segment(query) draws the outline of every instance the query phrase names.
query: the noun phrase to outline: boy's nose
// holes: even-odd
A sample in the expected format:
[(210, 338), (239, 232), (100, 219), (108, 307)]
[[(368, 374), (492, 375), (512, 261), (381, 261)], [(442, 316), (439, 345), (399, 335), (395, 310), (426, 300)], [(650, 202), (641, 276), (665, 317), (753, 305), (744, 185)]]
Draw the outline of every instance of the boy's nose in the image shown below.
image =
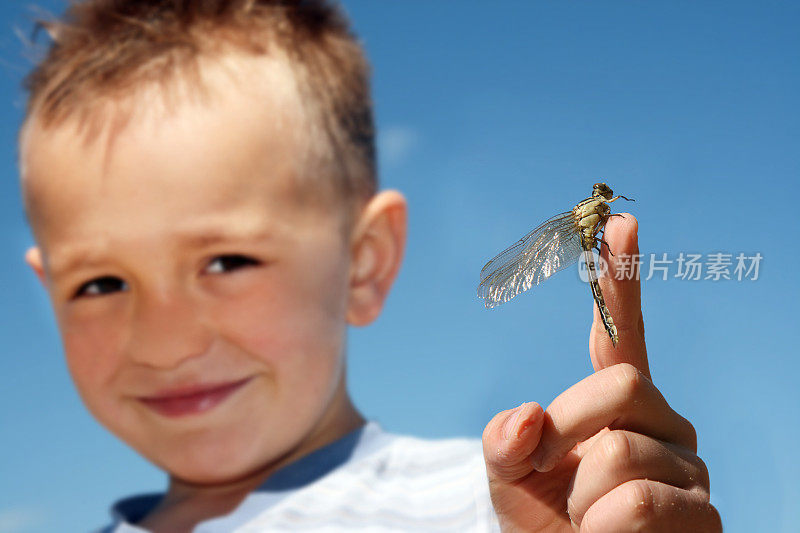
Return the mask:
[(185, 360), (201, 355), (207, 351), (211, 340), (210, 332), (195, 301), (190, 296), (177, 291), (163, 291), (158, 294), (140, 295), (135, 304), (128, 343), (129, 356), (137, 363), (160, 369), (171, 369), (180, 366)]

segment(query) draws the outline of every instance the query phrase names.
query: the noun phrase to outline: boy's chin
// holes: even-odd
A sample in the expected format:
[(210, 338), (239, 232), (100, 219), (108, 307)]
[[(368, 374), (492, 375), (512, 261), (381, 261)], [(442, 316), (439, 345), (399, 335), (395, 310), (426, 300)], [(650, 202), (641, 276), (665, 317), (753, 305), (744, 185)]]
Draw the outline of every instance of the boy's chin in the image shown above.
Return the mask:
[(157, 466), (167, 472), (172, 479), (195, 485), (227, 485), (253, 478), (266, 471), (279, 460), (280, 456), (273, 458), (253, 453), (253, 447), (240, 443), (236, 444), (228, 442), (214, 443), (193, 443), (183, 446), (173, 446), (156, 450), (139, 450)]
[(245, 463), (240, 459), (234, 460), (235, 455), (221, 458), (199, 456), (189, 453), (178, 459), (171, 460), (166, 463), (156, 462), (157, 466), (163, 469), (169, 474), (171, 479), (187, 484), (198, 485), (224, 485), (235, 484), (254, 477), (270, 467), (255, 463)]

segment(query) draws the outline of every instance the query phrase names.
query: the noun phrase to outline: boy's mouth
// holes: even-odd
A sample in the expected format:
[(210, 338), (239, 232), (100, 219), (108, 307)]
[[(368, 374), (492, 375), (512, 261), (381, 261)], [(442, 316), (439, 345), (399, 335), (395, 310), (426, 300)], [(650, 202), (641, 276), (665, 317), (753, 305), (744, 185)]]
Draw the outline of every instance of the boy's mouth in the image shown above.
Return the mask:
[(253, 377), (249, 377), (238, 381), (213, 384), (202, 384), (163, 391), (152, 396), (138, 397), (139, 401), (154, 411), (168, 417), (178, 417), (202, 413), (210, 410), (222, 402), (230, 395), (248, 382)]

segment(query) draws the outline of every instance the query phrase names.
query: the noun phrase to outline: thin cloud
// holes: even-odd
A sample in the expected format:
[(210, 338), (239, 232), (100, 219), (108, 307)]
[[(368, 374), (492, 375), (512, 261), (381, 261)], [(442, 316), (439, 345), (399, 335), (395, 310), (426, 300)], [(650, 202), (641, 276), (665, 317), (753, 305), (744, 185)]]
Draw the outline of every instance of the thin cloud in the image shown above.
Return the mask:
[(29, 507), (10, 507), (0, 509), (0, 533), (20, 533), (33, 530), (41, 526), (45, 523), (45, 514), (40, 510)]
[(391, 126), (382, 129), (378, 135), (378, 152), (381, 159), (387, 165), (394, 166), (404, 161), (413, 150), (417, 143), (419, 136), (416, 130), (410, 127), (404, 126)]

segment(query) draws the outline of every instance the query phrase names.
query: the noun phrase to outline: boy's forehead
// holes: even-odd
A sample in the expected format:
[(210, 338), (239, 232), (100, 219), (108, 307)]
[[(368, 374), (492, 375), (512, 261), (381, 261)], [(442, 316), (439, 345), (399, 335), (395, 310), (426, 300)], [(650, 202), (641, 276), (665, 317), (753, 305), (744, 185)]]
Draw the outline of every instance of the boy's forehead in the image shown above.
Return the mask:
[[(257, 176), (266, 180), (285, 180), (288, 188), (302, 187), (300, 181), (314, 144), (294, 75), (287, 62), (259, 56), (229, 56), (206, 61), (200, 72), (203, 82), (201, 88), (189, 87), (179, 81), (167, 97), (155, 87), (143, 88), (128, 100), (112, 101), (98, 108), (92, 119), (100, 123), (101, 129), (91, 132), (86, 123), (74, 117), (61, 124), (47, 127), (34, 115), (26, 124), (20, 138), (20, 160), (27, 208), (36, 233), (42, 210), (46, 210), (48, 220), (59, 206), (74, 205), (97, 195), (110, 180), (123, 176), (132, 185), (131, 194), (136, 194), (137, 173), (148, 174), (147, 187), (163, 187), (165, 195), (192, 194), (193, 180), (171, 179), (183, 172), (206, 174), (205, 179), (198, 179), (197, 186), (210, 183), (208, 178), (223, 177), (231, 194), (249, 195), (258, 184), (250, 178)], [(241, 175), (243, 180), (230, 180)], [(160, 172), (166, 179), (158, 180)]]
[(54, 194), (63, 200), (65, 174), (62, 169), (84, 166), (97, 174), (75, 172), (69, 177), (74, 180), (93, 179), (97, 183), (114, 176), (122, 167), (131, 166), (157, 173), (160, 168), (178, 173), (181, 165), (191, 169), (198, 159), (208, 159), (209, 171), (234, 172), (251, 175), (260, 171), (266, 179), (293, 178), (299, 183), (314, 152), (324, 150), (312, 133), (295, 77), (287, 61), (261, 56), (229, 55), (202, 61), (200, 72), (203, 80), (201, 87), (189, 87), (185, 81), (175, 80), (175, 86), (166, 94), (157, 86), (143, 87), (127, 99), (108, 100), (97, 105), (90, 118), (71, 117), (63, 123), (47, 128), (35, 113), (26, 123), (20, 137), (20, 166), (29, 214), (34, 217), (38, 201)]

